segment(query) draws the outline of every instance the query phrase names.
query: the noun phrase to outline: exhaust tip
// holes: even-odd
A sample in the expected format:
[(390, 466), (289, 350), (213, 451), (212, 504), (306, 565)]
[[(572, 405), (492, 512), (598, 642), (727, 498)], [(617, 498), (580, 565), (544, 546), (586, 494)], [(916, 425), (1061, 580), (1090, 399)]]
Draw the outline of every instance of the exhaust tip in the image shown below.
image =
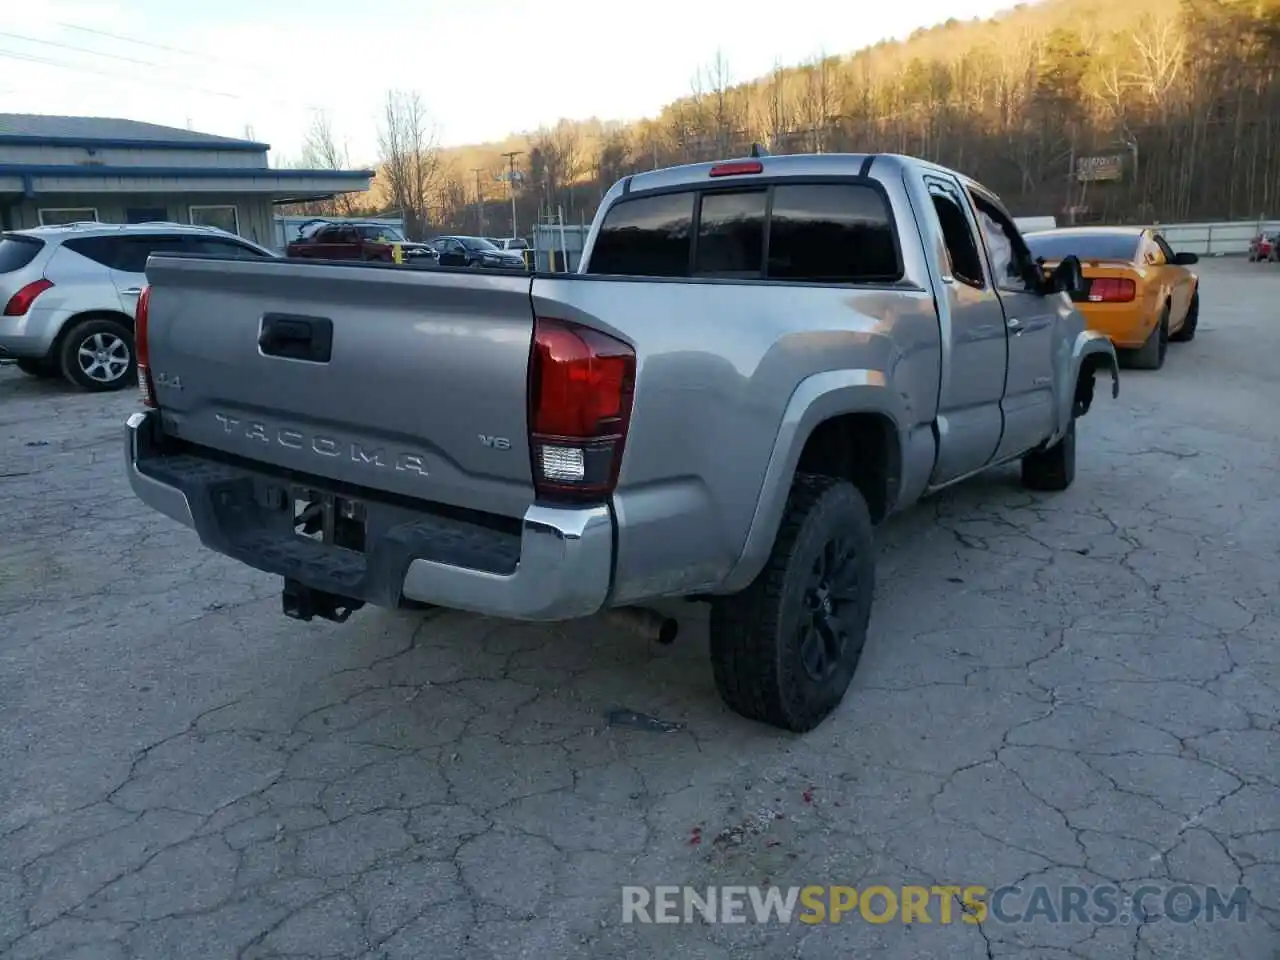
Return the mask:
[(679, 627), (678, 621), (650, 608), (640, 607), (622, 607), (608, 611), (608, 617), (612, 622), (634, 634), (663, 645), (671, 645), (678, 635)]

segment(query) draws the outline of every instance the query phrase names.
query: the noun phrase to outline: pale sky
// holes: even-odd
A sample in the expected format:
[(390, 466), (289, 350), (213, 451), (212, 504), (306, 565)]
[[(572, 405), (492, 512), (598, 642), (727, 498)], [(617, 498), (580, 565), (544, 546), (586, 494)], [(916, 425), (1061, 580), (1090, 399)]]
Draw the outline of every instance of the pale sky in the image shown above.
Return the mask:
[(691, 77), (721, 50), (736, 82), (767, 73), (775, 61), (797, 63), (818, 53), (844, 53), (945, 20), (987, 16), (1013, 5), (1011, 0), (772, 0), (554, 0), (194, 0), (6, 0), (0, 24), (0, 112), (122, 117), (238, 137), (251, 128), (254, 138), (271, 144), (274, 165), (296, 157), (315, 110), (325, 109), (356, 167), (375, 162), (377, 112), (388, 87), (419, 90), (445, 146), (481, 142), (570, 118), (634, 119), (655, 114), (664, 104), (689, 93)]

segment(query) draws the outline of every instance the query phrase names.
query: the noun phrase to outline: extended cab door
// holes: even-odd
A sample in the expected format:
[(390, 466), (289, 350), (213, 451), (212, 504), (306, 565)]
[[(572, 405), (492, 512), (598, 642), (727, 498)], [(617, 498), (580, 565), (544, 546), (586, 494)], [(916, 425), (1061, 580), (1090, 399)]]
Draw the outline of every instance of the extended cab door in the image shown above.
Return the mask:
[(971, 187), (970, 195), (978, 214), (991, 271), (1003, 310), (1008, 348), (1008, 365), (1001, 406), (1005, 426), (996, 455), (997, 461), (1028, 451), (1053, 435), (1057, 424), (1054, 385), (1054, 351), (1059, 334), (1060, 312), (1069, 309), (1061, 295), (1044, 296), (1036, 289), (1034, 260), (1014, 223), (993, 198)]
[(1003, 310), (985, 269), (973, 217), (957, 180), (940, 174), (929, 174), (924, 178), (931, 200), (936, 225), (933, 235), (943, 238), (942, 275), (937, 295), (944, 353), (938, 417), (939, 447), (931, 483), (941, 484), (977, 470), (991, 462), (1002, 434), (1001, 402), (1005, 383), (1006, 345)]

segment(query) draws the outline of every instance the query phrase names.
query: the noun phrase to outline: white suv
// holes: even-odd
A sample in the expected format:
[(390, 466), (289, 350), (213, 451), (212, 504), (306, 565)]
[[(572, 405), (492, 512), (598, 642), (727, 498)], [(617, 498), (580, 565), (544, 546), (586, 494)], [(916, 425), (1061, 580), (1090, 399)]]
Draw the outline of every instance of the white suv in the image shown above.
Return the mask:
[(132, 329), (137, 298), (146, 282), (144, 268), (150, 253), (190, 252), (205, 255), (245, 257), (277, 257), (272, 251), (216, 228), (165, 223), (129, 225), (82, 223), (0, 233), (0, 358), (16, 359), (19, 369), (35, 377), (63, 377), (86, 391), (107, 391), (133, 385), (136, 376)]

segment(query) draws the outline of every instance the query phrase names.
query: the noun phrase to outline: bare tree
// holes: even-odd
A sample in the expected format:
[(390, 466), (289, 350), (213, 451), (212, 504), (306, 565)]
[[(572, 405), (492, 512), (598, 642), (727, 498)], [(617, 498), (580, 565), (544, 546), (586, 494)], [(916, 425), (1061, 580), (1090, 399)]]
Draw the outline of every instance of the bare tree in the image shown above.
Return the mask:
[(736, 131), (737, 124), (730, 98), (731, 74), (729, 64), (722, 51), (718, 50), (706, 71), (706, 85), (709, 91), (709, 108), (712, 131), (718, 155), (722, 157), (728, 155), (732, 138)]
[(585, 159), (579, 135), (575, 126), (570, 121), (562, 121), (553, 128), (540, 130), (532, 140), (531, 153), (531, 170), (537, 186), (543, 191), (549, 210), (553, 211), (556, 205), (562, 203), (568, 207), (572, 206), (572, 187), (582, 173)]
[(781, 151), (785, 136), (790, 133), (793, 125), (792, 110), (787, 88), (785, 70), (780, 62), (775, 61), (774, 69), (768, 77), (761, 125), (771, 151)]
[(429, 201), (433, 184), (439, 172), (439, 152), (434, 129), (420, 95), (415, 91), (391, 90), (386, 95), (378, 137), (381, 160), (381, 170), (392, 205), (400, 209), (406, 232), (412, 239), (424, 236), (429, 219)]
[(1147, 18), (1130, 35), (1138, 63), (1129, 75), (1133, 85), (1145, 93), (1150, 104), (1157, 108), (1161, 119), (1167, 118), (1186, 55), (1184, 36), (1176, 20), (1170, 16), (1159, 18)]
[(834, 65), (825, 53), (821, 53), (804, 67), (804, 85), (800, 100), (800, 114), (811, 138), (811, 150), (816, 153), (824, 152), (831, 124), (837, 113), (837, 93), (835, 85)]
[[(340, 170), (349, 168), (349, 156), (345, 141), (340, 142), (335, 134), (328, 113), (318, 110), (313, 116), (311, 124), (304, 139), (301, 164), (308, 169)], [(355, 208), (355, 202), (350, 194), (339, 194), (330, 200), (320, 201), (315, 212), (327, 215), (351, 216)]]

